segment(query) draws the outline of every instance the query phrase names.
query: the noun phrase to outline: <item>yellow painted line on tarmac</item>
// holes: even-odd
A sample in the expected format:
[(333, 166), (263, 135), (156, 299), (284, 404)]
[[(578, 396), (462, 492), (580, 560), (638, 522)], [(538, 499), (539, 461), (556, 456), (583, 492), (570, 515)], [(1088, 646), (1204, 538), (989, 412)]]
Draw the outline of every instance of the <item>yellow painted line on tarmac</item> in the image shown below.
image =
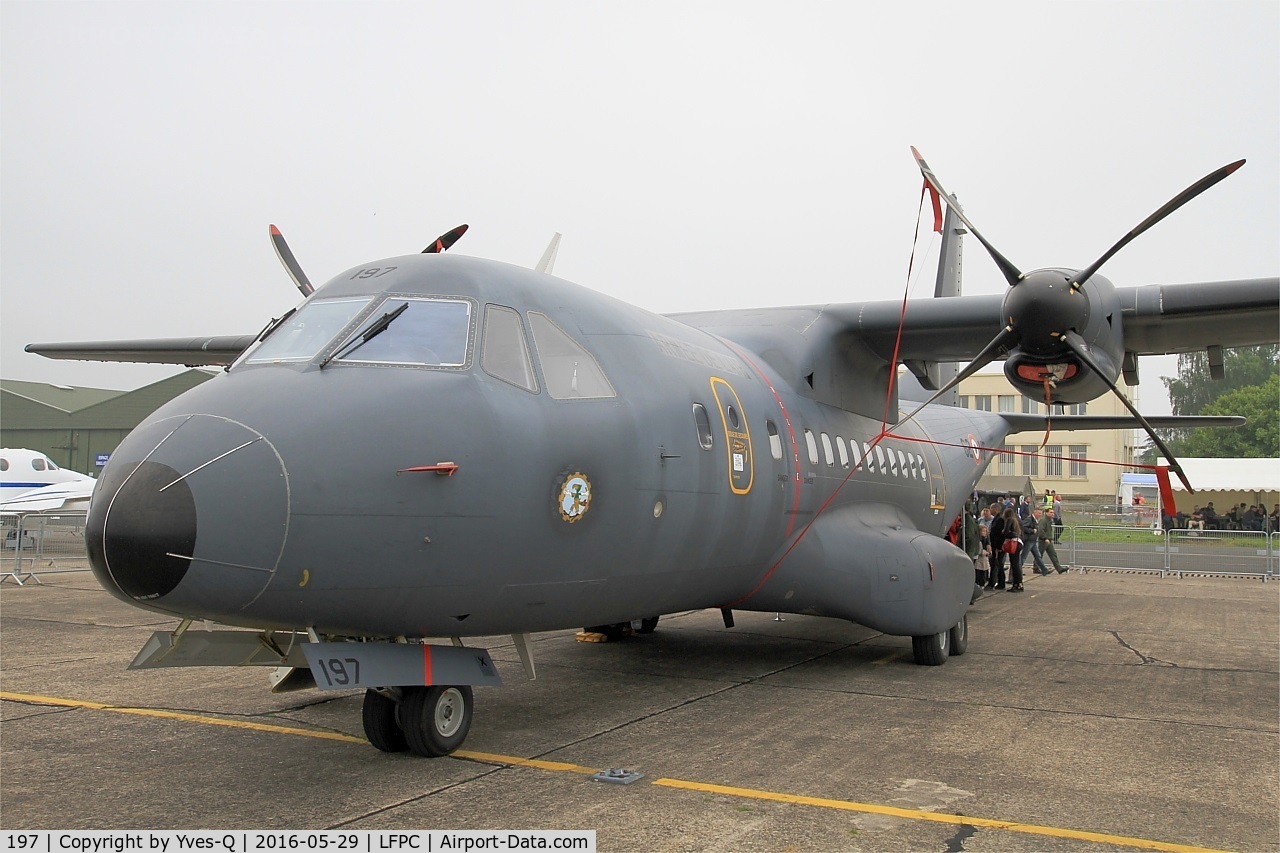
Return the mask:
[(906, 819), (965, 825), (1060, 838), (1179, 853), (1226, 853), (1213, 849), (1152, 840), (968, 816), (797, 795), (664, 778), (653, 780), (653, 785), (754, 799), (765, 800), (892, 816)]
[(880, 659), (870, 662), (874, 665), (885, 665), (900, 658), (905, 654), (905, 650), (899, 649)]
[(235, 728), (355, 743), (368, 744), (365, 739), (335, 732), (300, 728), (156, 709), (126, 707), (88, 701), (4, 692), (0, 692), (0, 698), (20, 702), (97, 710), (133, 715), (200, 723)]
[(570, 772), (591, 775), (600, 772), (600, 767), (593, 768), (567, 763), (524, 758), (463, 750), (456, 750), (451, 756), (483, 762), (535, 768), (559, 772)]
[[(657, 786), (737, 797), (891, 816), (905, 819), (973, 826), (1014, 832), (1174, 853), (1226, 853), (1215, 849), (1160, 841), (985, 818), (775, 792), (658, 777), (650, 783)], [(153, 709), (124, 707), (89, 701), (0, 691), (0, 699), (35, 704), (96, 710), (345, 742), (367, 745), (366, 739), (340, 733)], [(457, 749), (451, 756), (468, 760), (560, 772), (595, 774), (599, 769), (573, 764)]]

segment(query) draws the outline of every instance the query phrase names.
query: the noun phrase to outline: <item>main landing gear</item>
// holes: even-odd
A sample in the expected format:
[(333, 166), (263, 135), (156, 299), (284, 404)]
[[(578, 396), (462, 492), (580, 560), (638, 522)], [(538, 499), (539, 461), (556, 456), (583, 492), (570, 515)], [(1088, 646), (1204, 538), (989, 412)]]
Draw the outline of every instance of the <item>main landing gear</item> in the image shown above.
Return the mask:
[(473, 712), (473, 692), (470, 686), (431, 685), (366, 691), (362, 714), (363, 725), (366, 736), (374, 747), (385, 752), (402, 752), (407, 750), (424, 757), (444, 756), (458, 749), (468, 734)]
[(968, 634), (966, 613), (956, 625), (949, 629), (932, 635), (912, 637), (913, 658), (918, 665), (937, 666), (945, 663), (949, 656), (958, 656), (964, 654), (967, 649)]

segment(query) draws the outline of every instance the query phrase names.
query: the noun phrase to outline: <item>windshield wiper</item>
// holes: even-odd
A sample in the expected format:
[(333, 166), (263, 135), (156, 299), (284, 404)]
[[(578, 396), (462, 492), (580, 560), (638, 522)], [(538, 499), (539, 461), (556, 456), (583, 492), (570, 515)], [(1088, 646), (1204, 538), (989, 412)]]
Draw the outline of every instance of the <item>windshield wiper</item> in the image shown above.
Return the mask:
[(406, 302), (394, 310), (384, 314), (370, 325), (360, 336), (359, 340), (354, 340), (344, 348), (336, 351), (323, 359), (318, 367), (322, 369), (335, 358), (348, 355), (374, 338), (388, 328), (390, 324), (408, 308), (410, 303)]

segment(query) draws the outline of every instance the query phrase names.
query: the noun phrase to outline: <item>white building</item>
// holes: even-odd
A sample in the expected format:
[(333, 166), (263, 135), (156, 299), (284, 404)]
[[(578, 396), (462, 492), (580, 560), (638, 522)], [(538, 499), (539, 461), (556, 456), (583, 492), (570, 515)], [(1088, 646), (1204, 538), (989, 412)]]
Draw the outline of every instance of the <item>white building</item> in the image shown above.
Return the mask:
[[(1015, 477), (1020, 481), (1030, 479), (1038, 492), (1051, 488), (1064, 497), (1112, 504), (1120, 490), (1120, 479), (1135, 459), (1135, 430), (1056, 431), (1051, 426), (1047, 440), (1044, 433), (1020, 433), (1009, 437), (1003, 447), (1011, 452), (1000, 454), (989, 466), (986, 476)], [(965, 380), (958, 386), (960, 407), (999, 412), (1045, 414), (1046, 406), (1023, 396), (1009, 383), (1002, 372), (990, 373), (982, 372)], [(1087, 403), (1054, 406), (1054, 414), (1079, 415), (1128, 416), (1128, 410), (1110, 393)], [(1121, 386), (1134, 401), (1133, 388)]]

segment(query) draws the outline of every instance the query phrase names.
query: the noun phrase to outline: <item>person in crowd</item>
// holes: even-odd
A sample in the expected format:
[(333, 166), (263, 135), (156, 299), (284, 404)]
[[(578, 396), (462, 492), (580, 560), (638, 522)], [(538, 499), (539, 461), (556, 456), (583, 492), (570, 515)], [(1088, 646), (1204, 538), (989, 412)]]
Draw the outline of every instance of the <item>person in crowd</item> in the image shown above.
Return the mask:
[(1010, 583), (1009, 592), (1023, 592), (1023, 565), (1024, 549), (1021, 537), (1023, 529), (1016, 512), (1012, 509), (1007, 509), (1002, 517), (1003, 523), (1003, 543), (1014, 542), (1014, 546), (1001, 544), (1008, 555), (1010, 564), (1009, 579)]
[(1032, 511), (1033, 505), (1029, 496), (1023, 495), (1020, 500), (1017, 507), (1017, 513), (1020, 523), (1024, 525), (1030, 522), (1032, 518)]
[(1280, 531), (1280, 502), (1274, 505), (1272, 512), (1267, 517), (1269, 521), (1269, 528), (1270, 532), (1275, 532)]
[(1046, 512), (1053, 508), (1054, 498), (1054, 493), (1049, 489), (1045, 489), (1044, 496), (1043, 496), (1041, 509)]
[(1055, 544), (1060, 543), (1062, 532), (1064, 525), (1064, 519), (1062, 502), (1055, 489), (1052, 493), (1053, 499), (1053, 504), (1052, 508), (1053, 512), (1054, 534), (1053, 540)]
[(979, 579), (977, 563), (981, 548), (981, 539), (979, 533), (977, 521), (970, 507), (966, 504), (963, 523), (963, 547), (969, 557), (974, 564), (975, 570), (975, 583), (981, 585), (985, 582), (985, 578)]
[(1242, 514), (1242, 529), (1248, 531), (1262, 531), (1263, 528), (1262, 521), (1263, 516), (1260, 514), (1259, 509), (1256, 505), (1250, 505), (1246, 511)]
[(1220, 530), (1221, 519), (1218, 515), (1211, 500), (1202, 511), (1202, 518), (1205, 528), (1213, 530)]
[(993, 517), (989, 530), (989, 535), (992, 559), (991, 571), (985, 589), (1006, 589), (1005, 576), (1005, 562), (1007, 555), (1003, 549), (1005, 522), (1005, 514), (1012, 514), (1012, 509), (1008, 507), (1001, 507), (994, 503), (991, 509)]
[(1055, 519), (1053, 510), (1049, 510), (1045, 517), (1040, 518), (1035, 535), (1038, 539), (1042, 553), (1048, 555), (1056, 571), (1060, 574), (1068, 571), (1062, 565), (1057, 554), (1054, 537), (1055, 529)]
[(977, 521), (980, 543), (979, 555), (975, 561), (975, 580), (979, 585), (986, 586), (991, 575), (991, 551), (989, 531), (992, 518), (990, 508), (984, 507)]
[(1045, 565), (1041, 552), (1041, 545), (1038, 533), (1040, 523), (1044, 518), (1044, 511), (1038, 507), (1033, 510), (1033, 516), (1026, 529), (1028, 533), (1026, 540), (1025, 549), (1030, 555), (1034, 563), (1033, 571), (1038, 574), (1047, 576), (1051, 574)]
[(1187, 530), (1205, 531), (1205, 522), (1204, 513), (1198, 505), (1195, 505), (1187, 521)]

